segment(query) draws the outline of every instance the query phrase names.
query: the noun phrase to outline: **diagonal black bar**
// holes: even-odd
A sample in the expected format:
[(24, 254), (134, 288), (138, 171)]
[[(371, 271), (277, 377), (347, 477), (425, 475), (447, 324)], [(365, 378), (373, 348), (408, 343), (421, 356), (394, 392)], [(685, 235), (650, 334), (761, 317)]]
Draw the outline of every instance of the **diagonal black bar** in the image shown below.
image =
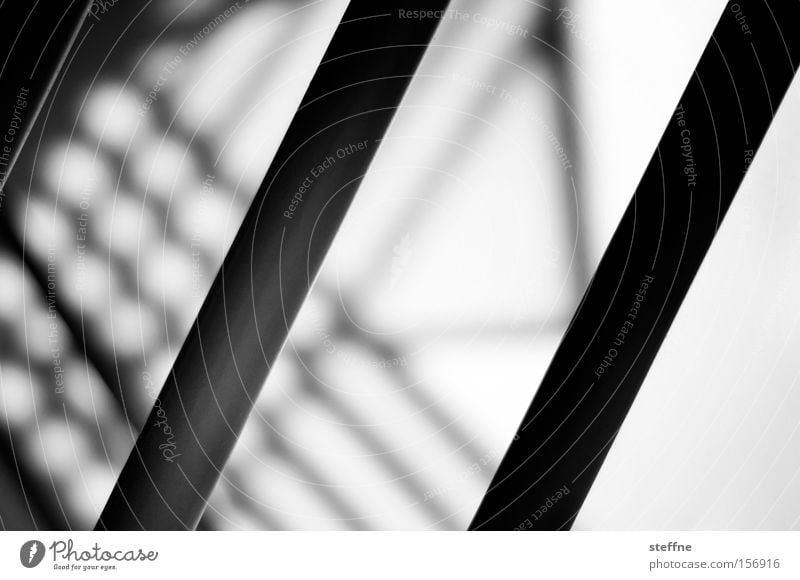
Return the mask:
[(97, 524), (97, 529), (194, 529), (256, 398), (302, 304), (351, 201), (436, 28), (447, 1), (385, 1), (355, 0), (350, 4), (271, 165), (139, 439)]
[(72, 0), (17, 2), (8, 0), (0, 3), (0, 193), (40, 109), (89, 11), (91, 0)]
[(471, 525), (471, 530), (568, 529), (574, 520), (723, 219), (741, 183), (749, 161), (758, 148), (793, 77), (800, 58), (800, 36), (796, 33), (800, 17), (800, 1), (739, 0), (728, 4), (660, 142), (531, 405)]

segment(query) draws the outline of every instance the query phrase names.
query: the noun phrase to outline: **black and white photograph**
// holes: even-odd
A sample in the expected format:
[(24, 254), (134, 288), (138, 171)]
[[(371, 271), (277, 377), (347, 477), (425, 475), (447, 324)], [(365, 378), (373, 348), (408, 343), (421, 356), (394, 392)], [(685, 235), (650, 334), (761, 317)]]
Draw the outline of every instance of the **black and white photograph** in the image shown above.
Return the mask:
[(26, 0), (0, 0), (0, 578), (59, 575), (125, 578), (236, 574), (286, 578), (484, 578), (490, 575), (568, 578), (800, 578), (800, 80), (800, 0)]

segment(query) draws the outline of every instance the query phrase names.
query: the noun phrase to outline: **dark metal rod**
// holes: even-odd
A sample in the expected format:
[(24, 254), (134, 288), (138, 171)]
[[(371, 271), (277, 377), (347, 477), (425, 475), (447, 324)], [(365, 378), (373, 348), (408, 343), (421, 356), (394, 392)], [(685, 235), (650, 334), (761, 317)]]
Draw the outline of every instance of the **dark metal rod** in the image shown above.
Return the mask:
[(92, 2), (88, 0), (64, 0), (55, 2), (40, 0), (29, 2), (0, 2), (0, 210), (2, 210), (3, 190), (9, 174), (58, 73), (88, 13)]
[(727, 5), (582, 301), (472, 523), (470, 529), (491, 530), (527, 529), (550, 530), (570, 528), (632, 403), (742, 181), (749, 162), (763, 138), (800, 62), (800, 38), (795, 31), (800, 18), (800, 1), (738, 0)]
[(386, 1), (355, 0), (350, 4), (269, 169), (156, 403), (97, 524), (98, 529), (194, 529), (210, 494), (278, 354), (376, 150), (435, 31), (438, 18), (408, 18), (412, 11), (444, 10), (447, 1)]

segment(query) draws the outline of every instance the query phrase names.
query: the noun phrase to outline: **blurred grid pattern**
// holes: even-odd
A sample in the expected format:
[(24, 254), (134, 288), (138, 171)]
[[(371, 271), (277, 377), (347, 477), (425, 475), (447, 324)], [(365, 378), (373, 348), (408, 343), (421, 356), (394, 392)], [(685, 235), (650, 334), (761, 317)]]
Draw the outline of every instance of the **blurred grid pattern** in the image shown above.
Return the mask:
[[(568, 86), (552, 7), (524, 2), (464, 0), (451, 6), (459, 17), (446, 19), (383, 143), (367, 179), (214, 494), (201, 527), (208, 529), (465, 529), (515, 425), (501, 418), (520, 415), (586, 281), (585, 256), (575, 252), (579, 205), (570, 148)], [(178, 2), (137, 7), (122, 2), (97, 12), (44, 112), (10, 183), (4, 285), (17, 299), (4, 302), (7, 347), (2, 352), (3, 405), (9, 429), (6, 448), (18, 462), (37, 514), (37, 527), (91, 527), (137, 434), (346, 4), (330, 0), (323, 2)]]

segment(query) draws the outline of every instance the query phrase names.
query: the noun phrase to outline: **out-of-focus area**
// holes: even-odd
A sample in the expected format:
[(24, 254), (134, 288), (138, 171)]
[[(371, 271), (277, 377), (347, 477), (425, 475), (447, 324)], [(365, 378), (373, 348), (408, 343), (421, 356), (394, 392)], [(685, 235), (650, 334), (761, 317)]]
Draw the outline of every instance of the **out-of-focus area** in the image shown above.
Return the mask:
[[(506, 449), (725, 3), (693, 2), (454, 0), (403, 102), (200, 523), (202, 529), (465, 529)], [(89, 528), (93, 526), (344, 9), (347, 2), (177, 0), (151, 3), (98, 2), (48, 101), (5, 190), (0, 257), (0, 515), (3, 528)], [(792, 296), (800, 277), (793, 264), (800, 207), (792, 194), (797, 177), (790, 161), (800, 144), (789, 128), (800, 121), (798, 90), (792, 90), (757, 160), (577, 522), (577, 528), (797, 528), (800, 514), (796, 476), (798, 399), (791, 345), (797, 340)]]

